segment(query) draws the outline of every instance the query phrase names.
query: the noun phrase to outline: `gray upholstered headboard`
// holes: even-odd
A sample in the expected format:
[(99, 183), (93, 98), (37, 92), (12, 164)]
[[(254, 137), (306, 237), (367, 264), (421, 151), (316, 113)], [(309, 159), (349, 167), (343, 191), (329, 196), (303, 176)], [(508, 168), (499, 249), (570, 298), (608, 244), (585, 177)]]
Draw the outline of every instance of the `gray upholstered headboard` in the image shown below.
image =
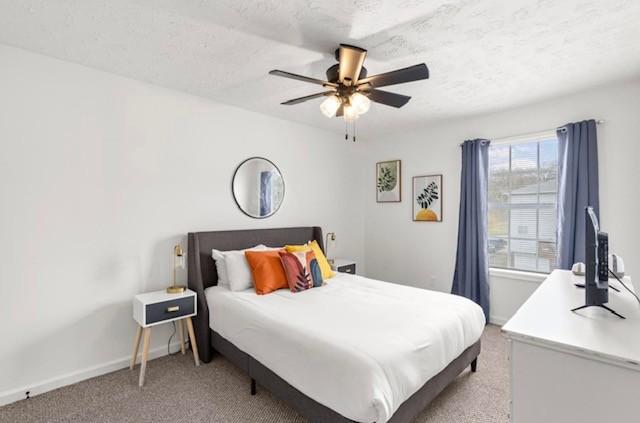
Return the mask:
[(324, 252), (322, 229), (318, 227), (297, 227), (289, 228), (197, 232), (188, 234), (188, 287), (197, 293), (198, 303), (198, 314), (193, 320), (201, 359), (205, 362), (209, 362), (212, 357), (209, 321), (209, 312), (204, 292), (206, 288), (217, 285), (217, 273), (215, 263), (211, 255), (212, 249), (225, 250), (235, 250), (248, 248), (261, 244), (273, 247), (278, 247), (290, 244), (303, 244), (311, 240), (316, 240)]

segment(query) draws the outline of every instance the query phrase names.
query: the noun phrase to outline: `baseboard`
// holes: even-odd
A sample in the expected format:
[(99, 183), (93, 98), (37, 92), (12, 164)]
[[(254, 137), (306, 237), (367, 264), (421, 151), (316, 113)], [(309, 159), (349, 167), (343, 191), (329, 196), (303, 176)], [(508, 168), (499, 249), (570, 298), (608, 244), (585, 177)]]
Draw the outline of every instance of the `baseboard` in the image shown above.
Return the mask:
[(490, 316), (489, 320), (491, 324), (502, 326), (505, 324), (506, 324), (509, 319), (507, 318), (502, 317), (498, 316)]
[[(32, 397), (59, 388), (125, 368), (129, 367), (131, 357), (127, 356), (105, 363), (72, 372), (42, 381), (17, 389), (0, 392), (0, 406), (9, 404), (26, 398), (26, 392), (29, 391), (29, 396)], [(149, 350), (149, 360), (159, 358), (167, 355), (167, 346), (166, 345)], [(172, 352), (179, 349), (179, 343), (171, 343)], [(139, 367), (141, 357), (139, 354), (137, 362)]]

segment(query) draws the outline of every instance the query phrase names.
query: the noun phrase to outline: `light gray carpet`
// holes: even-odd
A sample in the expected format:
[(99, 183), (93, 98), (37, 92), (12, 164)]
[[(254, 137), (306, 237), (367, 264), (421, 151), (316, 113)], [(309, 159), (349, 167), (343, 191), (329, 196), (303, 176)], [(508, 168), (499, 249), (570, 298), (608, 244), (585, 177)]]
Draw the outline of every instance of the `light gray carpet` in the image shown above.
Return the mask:
[[(140, 390), (137, 385), (139, 366), (133, 372), (126, 369), (85, 381), (0, 408), (0, 422), (194, 422), (229, 423), (252, 422), (279, 422), (304, 423), (304, 419), (288, 406), (258, 387), (258, 395), (251, 397), (249, 391), (249, 379), (231, 364), (218, 356), (211, 363), (195, 368), (191, 355), (176, 355), (151, 361), (148, 366), (146, 385)], [(508, 423), (509, 384), (506, 343), (497, 326), (488, 326), (483, 336), (477, 374), (473, 374), (467, 369), (416, 419), (416, 423)]]

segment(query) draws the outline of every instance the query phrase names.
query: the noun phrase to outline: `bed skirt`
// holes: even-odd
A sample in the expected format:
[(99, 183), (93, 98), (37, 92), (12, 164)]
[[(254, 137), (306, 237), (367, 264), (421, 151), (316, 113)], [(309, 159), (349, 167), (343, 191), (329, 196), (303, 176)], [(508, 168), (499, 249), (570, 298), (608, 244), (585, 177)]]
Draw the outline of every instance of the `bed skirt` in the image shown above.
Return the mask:
[[(356, 423), (352, 420), (348, 419), (331, 409), (310, 398), (292, 386), (268, 368), (224, 338), (215, 331), (211, 330), (211, 347), (246, 373), (262, 387), (267, 389), (275, 396), (288, 404), (308, 420), (314, 423)], [(465, 368), (475, 363), (481, 349), (481, 343), (479, 339), (477, 342), (465, 350), (444, 369), (425, 383), (422, 387), (404, 402), (399, 407), (388, 422), (393, 423), (410, 423), (426, 408), (429, 403), (453, 381)]]

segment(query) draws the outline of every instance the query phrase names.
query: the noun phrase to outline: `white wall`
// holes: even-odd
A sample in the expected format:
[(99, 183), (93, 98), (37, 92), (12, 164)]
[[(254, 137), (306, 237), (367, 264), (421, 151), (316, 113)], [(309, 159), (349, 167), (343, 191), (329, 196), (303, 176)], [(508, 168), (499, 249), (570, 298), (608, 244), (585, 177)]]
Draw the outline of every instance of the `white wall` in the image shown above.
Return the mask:
[[(551, 129), (568, 122), (592, 118), (603, 119), (607, 122), (598, 126), (599, 148), (601, 227), (610, 234), (610, 250), (623, 256), (629, 275), (640, 277), (640, 222), (637, 216), (640, 205), (640, 117), (640, 80), (597, 89), (551, 101), (478, 117), (458, 119), (381, 137), (366, 147), (366, 164), (365, 255), (368, 276), (426, 288), (449, 291), (452, 281), (456, 249), (460, 180), (460, 141), (473, 138), (497, 138)], [(411, 222), (411, 176), (437, 173), (444, 174), (444, 219), (443, 223), (423, 222)], [(492, 320), (500, 323), (508, 319), (535, 288), (538, 284), (522, 280), (491, 276), (491, 294)], [(390, 159), (402, 159), (402, 204), (379, 204), (375, 202), (375, 162)]]
[[(320, 225), (327, 231), (335, 231), (339, 238), (331, 252), (363, 262), (362, 179), (350, 169), (361, 153), (361, 145), (344, 141), (339, 135), (246, 111), (8, 47), (0, 46), (0, 195), (2, 199), (0, 210), (0, 258), (1, 337), (0, 350), (0, 403), (23, 397), (24, 389), (34, 392), (126, 365), (135, 329), (130, 301), (135, 293), (162, 288), (170, 284), (172, 246), (179, 241), (186, 247), (187, 231), (311, 225)], [(238, 210), (230, 192), (232, 174), (238, 162), (255, 155), (269, 157), (282, 171), (287, 188), (283, 205), (274, 217), (260, 221), (248, 218)], [(166, 351), (169, 327), (153, 329), (152, 347), (158, 355)]]

